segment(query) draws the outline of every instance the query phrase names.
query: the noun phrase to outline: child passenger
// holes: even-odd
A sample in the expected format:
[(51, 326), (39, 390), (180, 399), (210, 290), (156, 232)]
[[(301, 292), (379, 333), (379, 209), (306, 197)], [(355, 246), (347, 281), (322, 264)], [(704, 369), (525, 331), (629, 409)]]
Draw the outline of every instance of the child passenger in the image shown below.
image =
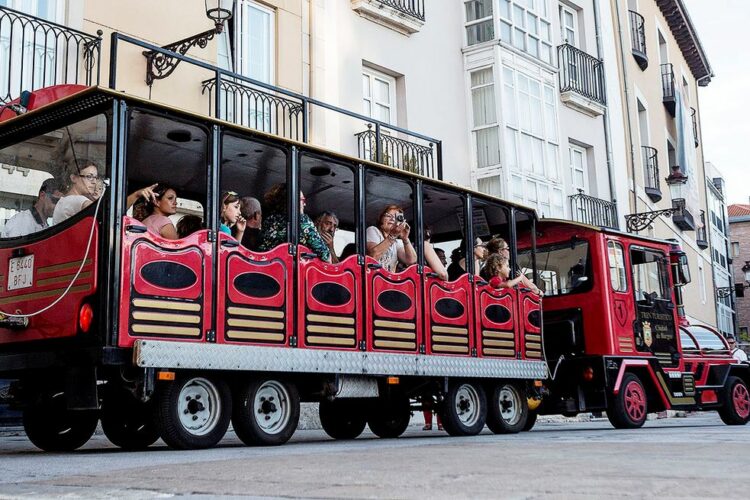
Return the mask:
[(488, 257), (482, 270), (482, 277), (494, 288), (512, 288), (520, 284), (530, 290), (537, 295), (542, 296), (543, 292), (525, 276), (521, 274), (515, 278), (510, 279), (510, 268), (509, 259), (497, 253), (493, 253)]

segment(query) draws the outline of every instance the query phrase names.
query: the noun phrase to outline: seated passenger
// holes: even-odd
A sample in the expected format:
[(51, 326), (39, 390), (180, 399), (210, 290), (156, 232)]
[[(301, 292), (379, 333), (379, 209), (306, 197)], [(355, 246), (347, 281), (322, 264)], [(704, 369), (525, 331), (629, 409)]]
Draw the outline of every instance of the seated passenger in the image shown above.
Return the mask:
[[(240, 199), (237, 193), (232, 191), (226, 191), (221, 194), (220, 198), (221, 202), (219, 207), (220, 211), (220, 225), (219, 230), (227, 235), (232, 236), (239, 241), (242, 240), (246, 226), (246, 221), (240, 211)], [(234, 236), (232, 230), (234, 228)]]
[(37, 199), (31, 208), (17, 213), (7, 221), (3, 231), (1, 237), (5, 238), (18, 237), (37, 232), (49, 227), (48, 220), (53, 215), (56, 204), (62, 196), (60, 188), (60, 184), (55, 178), (50, 178), (43, 182), (38, 193)]
[(184, 238), (204, 228), (203, 227), (202, 218), (196, 215), (189, 214), (183, 216), (178, 222), (176, 227), (176, 231), (179, 238)]
[(498, 236), (493, 236), (490, 240), (486, 245), (487, 254), (488, 256), (496, 253), (509, 258), (510, 254), (509, 246), (506, 241), (502, 238)]
[(439, 260), (444, 267), (447, 267), (448, 265), (445, 252), (443, 249), (435, 247), (434, 250)]
[(339, 259), (336, 254), (334, 246), (334, 242), (335, 232), (337, 231), (339, 222), (338, 218), (333, 212), (323, 211), (315, 218), (315, 227), (328, 248), (331, 255), (331, 263), (338, 263)]
[(496, 253), (492, 253), (486, 260), (485, 266), (482, 270), (482, 277), (487, 280), (492, 287), (497, 288), (512, 288), (520, 284), (524, 287), (528, 288), (537, 295), (542, 296), (543, 292), (538, 287), (522, 274), (510, 280), (510, 268), (509, 259)]
[(256, 198), (247, 196), (240, 199), (240, 212), (247, 222), (245, 231), (241, 241), (242, 246), (252, 251), (257, 251), (260, 244), (260, 236), (262, 224), (262, 211), (260, 203)]
[(426, 264), (434, 273), (438, 275), (438, 278), (444, 281), (448, 280), (448, 273), (440, 258), (437, 253), (437, 249), (435, 249), (431, 243), (431, 231), (429, 228), (425, 228), (424, 255)]
[(141, 198), (136, 201), (133, 207), (133, 216), (144, 224), (150, 231), (163, 237), (163, 238), (173, 240), (179, 238), (176, 228), (168, 216), (176, 214), (177, 208), (177, 195), (174, 189), (163, 183), (159, 183), (152, 188), (154, 194), (155, 200), (146, 200)]
[[(286, 207), (287, 193), (286, 184), (276, 184), (264, 196), (266, 210), (271, 214), (266, 216), (261, 233), (261, 240), (260, 251), (269, 251), (281, 244), (289, 241), (287, 233), (288, 216), (286, 214)], [(309, 247), (322, 261), (331, 262), (331, 254), (326, 244), (318, 232), (309, 216), (304, 213), (306, 201), (304, 194), (300, 191), (299, 244)]]
[(407, 267), (416, 263), (417, 259), (415, 250), (409, 239), (410, 227), (404, 218), (403, 210), (397, 205), (388, 205), (379, 216), (377, 226), (369, 226), (366, 231), (366, 254), (378, 261), (388, 271), (395, 272), (399, 263)]
[[(103, 193), (105, 185), (98, 173), (98, 167), (94, 162), (86, 161), (81, 169), (74, 165), (74, 171), (68, 175), (66, 181), (70, 183), (66, 188), (63, 197), (58, 201), (53, 214), (53, 224), (57, 224), (66, 220), (92, 204)], [(156, 196), (153, 190), (158, 184), (153, 184), (128, 195), (126, 202), (126, 208), (130, 208), (139, 197), (149, 201), (156, 201)]]
[(354, 243), (348, 243), (344, 248), (342, 251), (341, 255), (339, 258), (341, 262), (342, 262), (352, 255), (354, 255), (357, 253), (356, 246)]
[[(454, 281), (467, 272), (466, 260), (465, 256), (466, 241), (463, 239), (457, 252), (455, 249), (451, 256), (452, 263), (448, 268), (449, 281)], [(482, 242), (481, 238), (476, 238), (474, 247), (473, 248), (473, 255), (475, 264), (474, 269), (476, 274), (479, 275), (479, 271), (482, 266), (487, 254), (486, 245)]]

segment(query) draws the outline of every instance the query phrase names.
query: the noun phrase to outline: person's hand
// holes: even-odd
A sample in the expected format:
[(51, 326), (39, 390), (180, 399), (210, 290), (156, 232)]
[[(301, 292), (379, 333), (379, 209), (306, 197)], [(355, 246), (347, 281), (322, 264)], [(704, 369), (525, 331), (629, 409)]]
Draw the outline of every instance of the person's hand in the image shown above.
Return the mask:
[(246, 228), (247, 221), (246, 220), (243, 216), (239, 215), (235, 224), (235, 227), (238, 233), (244, 232)]
[(401, 236), (400, 236), (403, 240), (407, 240), (409, 239), (410, 231), (410, 227), (408, 223), (404, 222), (401, 227)]
[(320, 231), (320, 233), (319, 233), (321, 237), (325, 243), (329, 248), (333, 248), (333, 234), (327, 231)]
[(156, 183), (152, 185), (144, 188), (138, 191), (138, 196), (143, 199), (147, 202), (151, 203), (155, 203), (157, 200), (157, 195), (154, 190), (159, 183)]

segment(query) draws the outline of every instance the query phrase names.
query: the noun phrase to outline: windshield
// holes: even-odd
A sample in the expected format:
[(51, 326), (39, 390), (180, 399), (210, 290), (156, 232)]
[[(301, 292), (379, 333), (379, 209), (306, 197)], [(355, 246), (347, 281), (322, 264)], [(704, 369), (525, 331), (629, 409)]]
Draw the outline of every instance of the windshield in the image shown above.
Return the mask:
[[(590, 290), (592, 283), (592, 279), (589, 261), (589, 245), (587, 241), (575, 239), (567, 242), (538, 247), (536, 253), (536, 262), (539, 281), (538, 285), (543, 289), (546, 296), (578, 293)], [(523, 273), (529, 275), (532, 269), (531, 254), (530, 250), (521, 250), (519, 254), (519, 262)]]

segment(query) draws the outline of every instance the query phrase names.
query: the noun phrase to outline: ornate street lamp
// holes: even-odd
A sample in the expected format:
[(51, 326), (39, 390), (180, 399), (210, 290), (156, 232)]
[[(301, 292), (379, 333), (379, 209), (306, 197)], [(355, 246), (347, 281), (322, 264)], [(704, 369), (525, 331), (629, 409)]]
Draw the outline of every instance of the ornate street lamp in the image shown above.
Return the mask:
[[(162, 48), (184, 55), (194, 45), (204, 49), (210, 40), (223, 32), (225, 22), (232, 17), (234, 0), (204, 0), (206, 16), (214, 22), (215, 27), (206, 31), (164, 46)], [(146, 84), (152, 86), (154, 80), (163, 79), (171, 75), (181, 60), (159, 52), (149, 51), (142, 52), (147, 60)]]
[(685, 188), (688, 178), (682, 171), (679, 165), (673, 165), (670, 174), (665, 180), (669, 186), (672, 199), (672, 208), (647, 212), (625, 215), (627, 230), (631, 232), (637, 232), (651, 227), (653, 223), (659, 216), (670, 217), (683, 212), (685, 208), (685, 198), (683, 192)]
[(725, 298), (730, 296), (734, 293), (736, 297), (744, 297), (744, 290), (750, 287), (750, 261), (745, 261), (745, 265), (741, 268), (745, 279), (745, 283), (737, 283), (732, 287), (720, 287), (716, 288), (716, 295), (720, 298)]

